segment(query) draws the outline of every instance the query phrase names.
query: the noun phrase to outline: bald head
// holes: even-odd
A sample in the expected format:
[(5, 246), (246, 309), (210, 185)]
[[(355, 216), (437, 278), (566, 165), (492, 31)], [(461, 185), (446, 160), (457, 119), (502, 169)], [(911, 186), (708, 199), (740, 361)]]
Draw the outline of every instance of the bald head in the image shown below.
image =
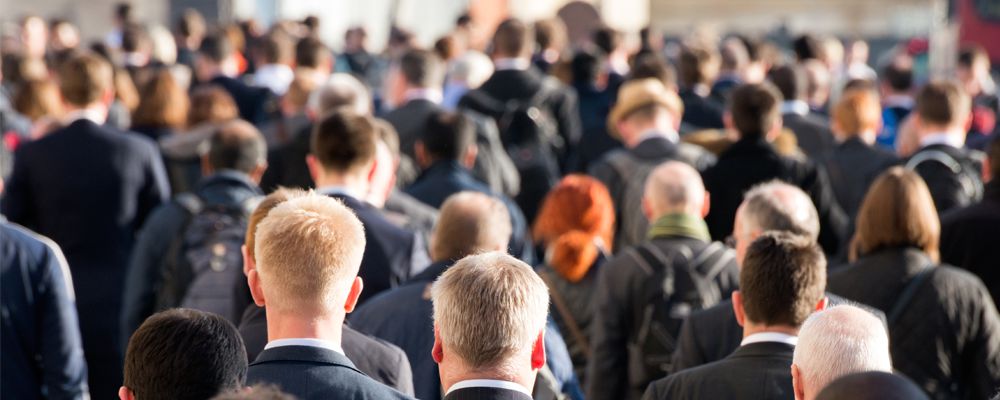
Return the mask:
[(866, 372), (846, 376), (836, 380), (823, 389), (815, 399), (819, 400), (930, 400), (925, 392), (910, 380), (902, 376), (884, 372)]
[(855, 373), (873, 371), (891, 372), (892, 368), (887, 331), (881, 320), (865, 310), (853, 306), (841, 305), (811, 315), (802, 326), (799, 333), (799, 342), (795, 348), (793, 362), (793, 381), (797, 400), (812, 400), (826, 385), (840, 377)]
[(258, 129), (248, 122), (241, 120), (234, 120), (220, 125), (214, 133), (210, 142), (210, 149), (207, 155), (208, 165), (215, 171), (226, 169), (239, 171), (248, 174), (252, 174), (256, 171), (266, 166), (266, 142)]
[(771, 181), (751, 188), (746, 194), (742, 203), (737, 212), (736, 218), (743, 232), (734, 232), (734, 235), (757, 235), (761, 232), (768, 231), (784, 231), (817, 239), (819, 235), (819, 226), (818, 213), (809, 196), (797, 187), (780, 181)]
[(434, 262), (457, 260), (469, 255), (491, 251), (506, 251), (512, 230), (509, 215), (506, 207), (499, 199), (485, 194), (473, 192), (461, 192), (451, 196), (443, 203), (438, 221), (434, 231), (430, 252)]
[(675, 213), (682, 213), (703, 216), (707, 199), (705, 189), (699, 173), (692, 167), (684, 163), (676, 161), (668, 161), (655, 168), (647, 178), (644, 193), (644, 203), (651, 221), (665, 215)]

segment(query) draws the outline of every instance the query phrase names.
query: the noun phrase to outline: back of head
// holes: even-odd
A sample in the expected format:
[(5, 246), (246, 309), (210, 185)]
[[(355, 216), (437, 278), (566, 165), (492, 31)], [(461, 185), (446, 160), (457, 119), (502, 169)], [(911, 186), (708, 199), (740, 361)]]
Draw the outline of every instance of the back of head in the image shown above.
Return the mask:
[(292, 189), (280, 187), (263, 198), (251, 214), (247, 222), (247, 232), (245, 236), (245, 245), (248, 257), (255, 258), (256, 227), (267, 215), (273, 208), (289, 199), (303, 196), (309, 193), (300, 189)]
[(710, 84), (717, 77), (719, 66), (719, 58), (716, 50), (698, 46), (686, 46), (681, 52), (678, 62), (678, 69), (680, 77), (680, 82), (682, 87), (689, 88), (701, 84)]
[(165, 127), (173, 129), (180, 129), (185, 126), (190, 108), (190, 101), (187, 93), (177, 82), (170, 70), (164, 68), (157, 72), (142, 89), (139, 104), (131, 119), (132, 126), (142, 126)]
[(751, 244), (743, 261), (740, 273), (740, 287), (746, 319), (758, 325), (773, 326), (799, 327), (814, 310), (818, 302), (823, 298), (826, 285), (826, 260), (822, 251), (813, 239), (786, 232), (771, 231), (763, 234)]
[(659, 54), (654, 53), (638, 54), (633, 61), (633, 65), (628, 78), (630, 80), (637, 80), (651, 78), (659, 80), (664, 86), (672, 91), (677, 91), (677, 74), (673, 67), (662, 58)]
[(186, 8), (178, 18), (176, 24), (177, 34), (183, 38), (199, 38), (204, 36), (206, 31), (206, 24), (203, 16), (196, 9), (190, 8)]
[(799, 340), (794, 352), (794, 363), (801, 375), (802, 383), (810, 393), (816, 393), (832, 381), (849, 374), (872, 371), (892, 372), (888, 335), (885, 327), (879, 319), (867, 311), (853, 306), (842, 305), (829, 308), (811, 315), (802, 326), (798, 335)]
[(238, 117), (238, 109), (234, 100), (230, 94), (226, 90), (219, 86), (215, 85), (211, 85), (196, 88), (192, 93), (190, 97), (191, 102), (187, 119), (187, 123), (190, 128), (203, 123), (218, 123), (230, 121)]
[(655, 219), (667, 214), (680, 213), (701, 217), (705, 199), (705, 188), (699, 173), (688, 164), (676, 161), (669, 161), (660, 165), (650, 172), (645, 185), (644, 198)]
[(312, 133), (311, 144), (311, 151), (325, 170), (345, 173), (353, 173), (368, 166), (374, 161), (378, 137), (372, 118), (345, 111), (341, 111), (332, 113), (318, 120)]
[(207, 36), (203, 39), (198, 50), (198, 54), (209, 61), (216, 63), (220, 63), (232, 56), (234, 52), (234, 45), (225, 33), (215, 33)]
[(126, 53), (139, 52), (146, 53), (151, 50), (151, 44), (149, 34), (142, 26), (135, 24), (129, 24), (122, 30), (121, 37), (121, 50)]
[(592, 39), (595, 46), (606, 54), (610, 54), (620, 48), (623, 42), (623, 34), (619, 31), (609, 26), (604, 25), (596, 29), (592, 35)]
[(407, 51), (399, 60), (399, 69), (406, 82), (412, 86), (423, 88), (436, 88), (441, 86), (445, 75), (444, 64), (440, 58), (432, 51), (415, 49)]
[(911, 90), (913, 86), (913, 62), (911, 58), (907, 56), (905, 57), (898, 57), (892, 60), (889, 64), (884, 67), (879, 75), (882, 81), (886, 83), (893, 91), (905, 93)]
[(513, 363), (522, 361), (526, 368), (534, 344), (545, 327), (549, 303), (548, 288), (530, 266), (503, 252), (492, 252), (465, 257), (447, 270), (433, 285), (432, 298), (434, 309), (434, 322), (443, 345), (466, 366), (474, 371), (500, 370), (515, 374), (521, 369)]
[(958, 84), (950, 81), (932, 81), (920, 89), (916, 97), (915, 110), (921, 122), (928, 125), (950, 127), (963, 124), (971, 109), (971, 99)]
[(807, 35), (802, 35), (795, 39), (792, 44), (793, 50), (798, 61), (803, 61), (811, 59), (817, 59), (823, 50), (821, 49), (822, 45), (821, 41), (814, 36), (806, 34)]
[(434, 230), (431, 252), (434, 261), (456, 261), (466, 256), (488, 251), (499, 251), (507, 248), (512, 229), (507, 208), (499, 199), (485, 194), (473, 192), (461, 192), (451, 196), (443, 203), (439, 217)]
[(474, 127), (469, 119), (460, 113), (441, 112), (429, 118), (420, 137), (420, 141), (427, 156), (434, 160), (460, 160), (476, 142), (476, 135)]
[(798, 187), (779, 181), (771, 181), (756, 186), (748, 190), (741, 205), (737, 216), (743, 231), (736, 233), (745, 235), (754, 232), (781, 231), (808, 237), (814, 240), (818, 239), (820, 227), (818, 213), (809, 196)]
[(129, 341), (124, 364), (124, 386), (131, 390), (135, 398), (146, 400), (167, 399), (207, 399), (219, 393), (242, 387), (246, 377), (247, 367), (247, 358), (244, 344), (238, 331), (230, 322), (215, 314), (189, 309), (173, 309), (152, 315), (138, 328)]
[(64, 101), (75, 106), (86, 106), (102, 100), (105, 95), (113, 89), (113, 71), (111, 65), (103, 58), (93, 53), (85, 52), (72, 56), (60, 65), (58, 74), (60, 91)]
[(261, 55), (265, 63), (274, 64), (291, 64), (294, 58), (294, 45), (291, 40), (286, 34), (278, 32), (273, 32), (264, 37), (259, 43)]
[(881, 108), (878, 96), (872, 89), (853, 89), (845, 91), (831, 113), (832, 120), (837, 128), (835, 132), (846, 137), (852, 137), (865, 132), (875, 132), (879, 129), (881, 121)]
[(298, 41), (295, 46), (295, 62), (296, 66), (304, 68), (318, 68), (326, 63), (331, 56), (325, 45), (317, 38), (313, 36), (306, 36)]
[(310, 94), (307, 107), (316, 115), (320, 115), (343, 110), (347, 110), (360, 115), (369, 115), (371, 111), (371, 98), (366, 86), (353, 76), (346, 73), (335, 73), (330, 76), (326, 83), (316, 89)]
[(511, 18), (504, 21), (498, 26), (495, 32), (493, 40), (493, 51), (495, 57), (507, 57), (512, 58), (529, 57), (532, 50), (533, 36), (531, 28), (521, 20), (515, 18)]
[(785, 100), (805, 100), (808, 87), (808, 79), (805, 70), (799, 64), (787, 64), (773, 68), (769, 71), (768, 78), (780, 92), (782, 96)]
[(566, 176), (546, 195), (536, 218), (532, 234), (535, 241), (546, 248), (546, 262), (559, 274), (571, 282), (576, 282), (584, 277), (598, 256), (598, 242), (604, 250), (611, 250), (614, 237), (615, 212), (612, 199), (605, 185), (592, 177), (580, 174), (572, 174)]
[(494, 67), (488, 56), (478, 51), (468, 51), (452, 62), (449, 77), (450, 80), (464, 83), (471, 89), (477, 88), (490, 77), (494, 70)]
[(740, 71), (751, 62), (747, 47), (741, 39), (737, 37), (731, 37), (723, 41), (720, 47), (720, 62), (721, 68), (730, 71)]
[(730, 111), (733, 124), (742, 138), (762, 138), (770, 132), (781, 123), (780, 106), (783, 97), (772, 85), (765, 83), (761, 84), (743, 84), (732, 91), (730, 99)]
[(903, 376), (881, 371), (873, 371), (848, 375), (840, 378), (827, 385), (817, 396), (815, 400), (926, 400), (930, 399), (922, 389), (910, 380)]
[(882, 249), (905, 246), (915, 247), (924, 251), (935, 261), (938, 257), (938, 243), (940, 232), (939, 218), (929, 190), (923, 179), (915, 172), (899, 167), (893, 167), (886, 171), (872, 183), (858, 211), (856, 231), (852, 244), (852, 255), (861, 256)]
[(343, 306), (353, 281), (359, 270), (366, 241), (362, 224), (351, 210), (334, 198), (312, 192), (304, 196), (289, 199), (273, 208), (259, 224), (256, 231), (255, 255), (262, 288), (269, 312), (290, 313), (306, 316), (325, 316), (338, 311), (343, 313)]
[(266, 143), (261, 133), (251, 124), (242, 120), (233, 120), (219, 126), (211, 138), (208, 159), (210, 166), (215, 170), (233, 170), (249, 174), (266, 165), (267, 149)]
[(567, 28), (561, 19), (556, 17), (540, 20), (535, 23), (535, 40), (540, 50), (549, 49), (556, 49), (561, 52), (567, 43)]
[(596, 84), (601, 74), (604, 62), (603, 57), (596, 52), (584, 49), (576, 52), (570, 61), (570, 65), (573, 82), (581, 84)]

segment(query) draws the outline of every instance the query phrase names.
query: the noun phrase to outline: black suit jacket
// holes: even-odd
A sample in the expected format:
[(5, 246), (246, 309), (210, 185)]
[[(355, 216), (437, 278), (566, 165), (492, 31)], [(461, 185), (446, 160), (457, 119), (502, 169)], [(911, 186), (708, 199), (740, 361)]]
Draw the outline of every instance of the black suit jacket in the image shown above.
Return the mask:
[[(926, 182), (938, 212), (941, 216), (950, 210), (974, 204), (981, 200), (982, 192), (981, 182), (974, 181), (981, 178), (983, 154), (977, 151), (958, 148), (941, 144), (935, 144), (921, 148), (907, 160), (907, 166), (914, 169)], [(931, 151), (935, 151), (947, 154), (958, 165), (954, 166), (959, 172), (941, 162), (930, 160), (920, 162), (914, 161)], [(978, 184), (980, 186), (978, 190), (966, 187), (970, 185), (974, 186)], [(967, 178), (963, 183), (962, 175)]]
[(996, 246), (996, 239), (1000, 237), (1000, 177), (996, 177), (986, 187), (983, 202), (945, 214), (942, 218), (940, 248), (942, 261), (965, 269), (980, 277), (989, 290), (995, 304), (1000, 304), (1000, 268), (996, 268), (1000, 260), (1000, 246)]
[(530, 400), (532, 397), (520, 392), (506, 389), (485, 387), (470, 387), (453, 391), (445, 396), (443, 400)]
[(277, 385), (281, 390), (303, 400), (370, 399), (376, 400), (387, 399), (407, 399), (411, 398), (375, 381), (357, 369), (353, 363), (344, 355), (328, 349), (306, 346), (282, 346), (263, 351), (249, 367), (247, 373), (247, 385), (262, 383)]
[(684, 104), (684, 113), (682, 117), (682, 122), (693, 126), (700, 129), (721, 129), (724, 127), (723, 120), (724, 109), (722, 105), (707, 97), (700, 96), (690, 89), (680, 91), (679, 96)]
[(714, 240), (723, 240), (732, 233), (736, 210), (742, 202), (745, 192), (754, 186), (771, 180), (778, 179), (800, 188), (809, 196), (817, 209), (820, 225), (819, 242), (827, 254), (837, 254), (848, 227), (848, 220), (837, 203), (825, 172), (811, 162), (797, 160), (779, 155), (770, 144), (763, 139), (746, 138), (735, 142), (719, 156), (717, 164), (703, 173), (705, 186), (712, 196), (712, 206), (706, 220)]
[(643, 400), (666, 399), (718, 399), (747, 400), (794, 399), (790, 368), (792, 362), (794, 347), (788, 344), (775, 342), (759, 342), (742, 346), (725, 359), (677, 373), (652, 383), (643, 396)]
[(892, 153), (880, 148), (865, 143), (857, 137), (853, 137), (841, 143), (828, 155), (825, 161), (826, 170), (829, 176), (832, 188), (841, 207), (852, 223), (870, 184), (884, 171), (899, 162), (898, 158)]
[(295, 188), (311, 188), (315, 185), (309, 172), (305, 159), (310, 152), (311, 133), (314, 124), (310, 123), (297, 133), (286, 143), (268, 152), (268, 166), (261, 180), (260, 187), (266, 192), (270, 192), (281, 186)]
[(805, 154), (813, 160), (822, 160), (836, 145), (833, 134), (825, 117), (814, 113), (803, 115), (795, 113), (787, 113), (782, 115), (783, 126), (792, 131), (796, 137), (798, 146)]
[(221, 87), (231, 95), (237, 106), (241, 118), (259, 127), (268, 121), (276, 110), (275, 97), (272, 91), (266, 88), (250, 86), (237, 79), (220, 75), (211, 79), (208, 83), (213, 85), (217, 85)]
[(14, 167), (0, 207), (9, 219), (53, 240), (62, 248), (71, 269), (85, 354), (89, 365), (90, 389), (96, 399), (114, 396), (121, 383), (120, 332), (118, 326), (122, 305), (121, 297), (129, 255), (134, 244), (136, 234), (152, 210), (168, 199), (169, 191), (166, 174), (156, 145), (141, 135), (98, 125), (82, 118), (38, 140), (21, 145), (15, 154)]
[[(357, 369), (379, 382), (408, 395), (414, 395), (413, 377), (408, 358), (403, 350), (388, 342), (361, 333), (345, 324), (342, 331), (342, 346), (345, 354), (355, 365)], [(267, 339), (266, 309), (251, 304), (246, 309), (239, 327), (239, 331), (246, 347), (248, 359), (253, 362), (264, 349)]]

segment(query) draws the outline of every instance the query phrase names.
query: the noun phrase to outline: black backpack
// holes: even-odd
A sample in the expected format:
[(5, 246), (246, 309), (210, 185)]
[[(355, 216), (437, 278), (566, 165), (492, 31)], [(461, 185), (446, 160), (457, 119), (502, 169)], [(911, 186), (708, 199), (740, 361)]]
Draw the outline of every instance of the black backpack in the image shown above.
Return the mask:
[(261, 199), (253, 197), (236, 206), (208, 205), (195, 194), (185, 193), (177, 196), (175, 200), (188, 214), (184, 227), (171, 243), (162, 270), (162, 285), (157, 292), (157, 308), (161, 310), (176, 307), (191, 308), (218, 314), (233, 322), (240, 316), (234, 315), (234, 285), (243, 276), (243, 262), (241, 248), (244, 242), (249, 216)]
[(676, 339), (684, 320), (693, 312), (713, 306), (721, 301), (723, 296), (716, 279), (734, 258), (733, 252), (718, 242), (711, 242), (697, 253), (685, 246), (681, 246), (667, 254), (651, 243), (647, 242), (624, 251), (649, 275), (648, 283), (660, 286), (650, 292), (654, 296), (645, 298), (645, 305), (635, 317), (632, 325), (637, 328), (628, 341), (630, 381), (635, 385), (645, 386), (651, 381), (664, 376), (671, 370), (671, 359), (676, 346)]

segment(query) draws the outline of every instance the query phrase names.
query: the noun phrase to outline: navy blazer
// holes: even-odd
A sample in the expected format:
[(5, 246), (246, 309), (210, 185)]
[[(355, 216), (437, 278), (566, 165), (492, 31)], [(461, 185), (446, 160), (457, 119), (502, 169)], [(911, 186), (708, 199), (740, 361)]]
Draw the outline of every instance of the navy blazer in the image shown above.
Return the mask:
[(0, 345), (3, 349), (3, 356), (0, 360), (0, 397), (7, 399), (82, 399), (87, 391), (86, 381), (87, 373), (75, 309), (60, 254), (28, 230), (6, 222), (0, 216), (0, 303), (3, 309), (0, 330)]
[(532, 397), (520, 392), (513, 390), (488, 387), (470, 387), (456, 390), (449, 393), (444, 397), (444, 400), (530, 400)]
[(651, 383), (642, 400), (669, 399), (683, 400), (688, 399), (776, 400), (784, 400), (794, 398), (790, 368), (792, 364), (794, 346), (777, 342), (758, 342), (739, 347), (734, 353), (722, 360), (678, 373)]
[(255, 361), (250, 364), (247, 373), (247, 384), (267, 383), (277, 385), (281, 390), (302, 400), (356, 400), (411, 399), (409, 397), (373, 380), (357, 369), (351, 361), (344, 355), (328, 349), (308, 346), (282, 346), (264, 350)]
[(275, 97), (273, 93), (270, 89), (248, 85), (237, 79), (220, 75), (210, 79), (209, 84), (220, 86), (230, 94), (235, 102), (239, 112), (240, 118), (260, 127), (271, 118), (271, 114), (276, 111)]
[(94, 399), (115, 396), (122, 382), (119, 321), (126, 268), (136, 233), (153, 210), (167, 199), (170, 190), (159, 151), (154, 143), (141, 135), (98, 125), (90, 120), (80, 119), (35, 141), (21, 145), (15, 154), (14, 167), (0, 207), (9, 219), (53, 240), (62, 248), (72, 272), (84, 348), (90, 372), (90, 388)]

